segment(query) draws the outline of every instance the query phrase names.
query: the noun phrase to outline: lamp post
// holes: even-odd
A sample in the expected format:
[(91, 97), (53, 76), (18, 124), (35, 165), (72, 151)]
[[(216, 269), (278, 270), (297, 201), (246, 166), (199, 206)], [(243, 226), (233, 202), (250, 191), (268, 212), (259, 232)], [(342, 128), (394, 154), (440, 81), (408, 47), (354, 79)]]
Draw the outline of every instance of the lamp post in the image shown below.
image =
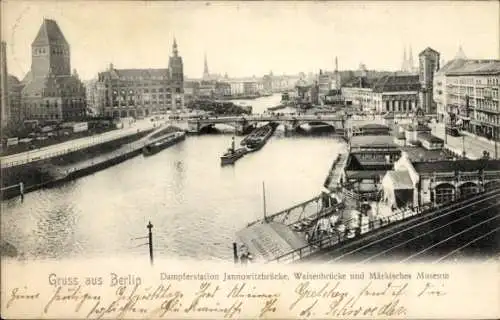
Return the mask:
[(152, 230), (153, 226), (150, 220), (147, 226), (148, 230), (148, 240), (149, 248), (150, 262), (152, 266), (153, 264), (153, 249), (152, 234)]

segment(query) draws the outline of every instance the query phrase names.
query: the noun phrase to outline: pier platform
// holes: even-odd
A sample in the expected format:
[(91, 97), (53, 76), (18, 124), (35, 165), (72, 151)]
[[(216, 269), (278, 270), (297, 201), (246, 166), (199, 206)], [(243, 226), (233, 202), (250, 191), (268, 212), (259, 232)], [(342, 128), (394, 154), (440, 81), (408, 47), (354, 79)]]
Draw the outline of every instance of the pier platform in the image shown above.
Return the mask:
[(273, 260), (287, 253), (298, 249), (307, 245), (307, 241), (303, 235), (297, 232), (292, 231), (287, 225), (272, 221), (270, 222), (263, 222), (254, 224), (238, 232), (237, 236), (240, 240), (254, 256), (258, 260), (268, 261)]

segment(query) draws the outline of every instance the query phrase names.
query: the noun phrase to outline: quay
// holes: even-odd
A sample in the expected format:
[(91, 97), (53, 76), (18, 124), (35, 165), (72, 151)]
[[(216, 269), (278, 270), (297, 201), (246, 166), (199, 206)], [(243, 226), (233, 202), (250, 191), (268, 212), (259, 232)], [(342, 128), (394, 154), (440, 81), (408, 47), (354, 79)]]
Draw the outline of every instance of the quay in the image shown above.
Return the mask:
[[(52, 187), (71, 180), (100, 171), (132, 158), (142, 153), (143, 147), (153, 139), (170, 127), (160, 127), (155, 130), (150, 130), (139, 133), (135, 133), (139, 140), (132, 140), (135, 138), (129, 135), (128, 139), (133, 141), (121, 143), (118, 141), (119, 146), (111, 151), (105, 151), (100, 149), (106, 149), (106, 143), (92, 147), (99, 149), (96, 155), (91, 155), (88, 159), (74, 161), (74, 159), (79, 159), (84, 156), (88, 149), (79, 150), (70, 154), (63, 155), (63, 158), (53, 158), (49, 161), (39, 161), (34, 164), (29, 164), (30, 168), (25, 168), (27, 165), (10, 168), (2, 168), (2, 173), (4, 177), (8, 177), (3, 182), (11, 182), (0, 190), (2, 200), (19, 196), (23, 197), (25, 193), (37, 190), (46, 187)], [(64, 156), (69, 157), (69, 160), (63, 160)], [(39, 177), (35, 177), (37, 172)]]
[(77, 151), (102, 144), (115, 141), (135, 135), (139, 132), (153, 130), (156, 124), (144, 120), (140, 122), (138, 121), (135, 126), (111, 131), (98, 135), (71, 140), (61, 143), (37, 149), (2, 157), (0, 159), (1, 167), (4, 168), (19, 166), (42, 160), (47, 160)]

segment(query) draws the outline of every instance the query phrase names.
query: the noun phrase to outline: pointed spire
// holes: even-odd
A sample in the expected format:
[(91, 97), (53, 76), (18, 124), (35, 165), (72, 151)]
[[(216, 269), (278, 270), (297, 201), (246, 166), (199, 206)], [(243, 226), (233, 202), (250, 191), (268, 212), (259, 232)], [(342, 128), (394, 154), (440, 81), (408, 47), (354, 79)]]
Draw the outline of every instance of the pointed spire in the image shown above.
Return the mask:
[(402, 65), (402, 71), (406, 71), (407, 67), (407, 59), (406, 50), (406, 46), (404, 46), (403, 60)]
[(468, 58), (466, 56), (461, 45), (459, 45), (459, 48), (457, 53), (454, 59), (462, 59), (464, 60)]
[(413, 71), (414, 65), (412, 49), (412, 47), (410, 44), (409, 49), (408, 66), (408, 68), (410, 72)]
[(176, 39), (174, 35), (173, 42), (173, 53), (174, 57), (177, 57), (178, 55), (178, 49)]
[(338, 58), (336, 55), (335, 60), (335, 72), (338, 72)]
[(208, 64), (207, 59), (207, 55), (205, 51), (204, 56), (204, 76), (208, 76), (209, 74)]

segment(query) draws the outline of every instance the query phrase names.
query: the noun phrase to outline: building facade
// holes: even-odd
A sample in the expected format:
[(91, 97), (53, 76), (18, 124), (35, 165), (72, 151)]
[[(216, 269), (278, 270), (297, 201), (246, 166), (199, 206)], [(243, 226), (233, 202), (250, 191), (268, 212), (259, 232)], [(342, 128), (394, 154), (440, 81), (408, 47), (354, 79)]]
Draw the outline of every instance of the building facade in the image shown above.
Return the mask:
[(85, 82), (86, 100), (87, 109), (87, 113), (92, 116), (100, 116), (104, 115), (105, 99), (105, 84), (102, 82), (100, 82), (96, 79), (92, 79), (92, 80)]
[(199, 96), (200, 84), (198, 81), (190, 80), (186, 81), (184, 81), (184, 95), (185, 103), (187, 103), (193, 101)]
[(447, 99), (448, 96), (447, 91), (447, 80), (446, 73), (462, 67), (466, 64), (468, 60), (463, 51), (462, 47), (459, 47), (458, 51), (454, 58), (445, 64), (441, 64), (441, 68), (438, 70), (434, 76), (433, 85), (433, 91), (434, 89), (433, 97), (436, 104), (437, 114), (437, 120), (440, 122), (450, 122), (450, 114), (458, 114), (458, 109), (452, 104), (448, 104)]
[(1, 126), (2, 128), (6, 126), (9, 122), (10, 118), (9, 95), (8, 82), (8, 76), (6, 56), (6, 43), (3, 41), (1, 41), (0, 62), (0, 82), (1, 115), (0, 113)]
[[(436, 205), (449, 202), (465, 196), (494, 188), (500, 186), (500, 161), (496, 160), (484, 160), (480, 161), (474, 160), (436, 161), (425, 162), (411, 161), (404, 152), (402, 156), (394, 165), (394, 171), (387, 172), (398, 172), (400, 175), (405, 176), (405, 180), (410, 181), (411, 194), (406, 205), (414, 207), (418, 207), (430, 204)], [(393, 192), (394, 190), (384, 190), (385, 194), (388, 191)]]
[(446, 81), (446, 89), (444, 93), (446, 97), (447, 108), (446, 109), (449, 114), (455, 114), (458, 119), (458, 123), (462, 129), (483, 137), (493, 140), (500, 141), (500, 104), (499, 100), (500, 80), (500, 60), (466, 60), (461, 66), (450, 69), (445, 73)]
[(433, 89), (434, 79), (434, 75), (440, 68), (440, 53), (429, 47), (428, 47), (419, 54), (419, 72), (420, 90), (419, 97), (420, 105), (425, 113), (431, 114), (435, 114), (437, 109), (433, 97), (434, 90)]
[(420, 85), (418, 75), (400, 75), (394, 74), (383, 76), (377, 79), (369, 79), (365, 77), (359, 77), (355, 79), (342, 88), (342, 94), (345, 100), (355, 106), (357, 106), (364, 112), (387, 113), (385, 112), (402, 113), (415, 112), (418, 106), (418, 96)]
[(243, 84), (243, 94), (246, 95), (257, 95), (258, 93), (258, 86), (256, 81), (244, 81)]
[(22, 85), (18, 78), (12, 75), (8, 75), (8, 95), (9, 117), (9, 124), (17, 125), (21, 123), (23, 119), (23, 115), (21, 95), (23, 86)]
[(56, 21), (45, 18), (31, 47), (32, 61), (30, 70), (22, 82), (22, 106), (23, 112), (22, 117), (27, 120), (58, 121), (80, 120), (86, 116), (85, 89), (75, 69), (71, 74), (70, 53), (70, 47)]
[(169, 60), (168, 68), (160, 69), (115, 69), (111, 63), (107, 71), (99, 73), (98, 77), (98, 81), (104, 88), (104, 106), (103, 115), (111, 117), (139, 117), (181, 111), (184, 107), (184, 85), (183, 64), (182, 59), (179, 55), (176, 41), (174, 38), (172, 54)]

